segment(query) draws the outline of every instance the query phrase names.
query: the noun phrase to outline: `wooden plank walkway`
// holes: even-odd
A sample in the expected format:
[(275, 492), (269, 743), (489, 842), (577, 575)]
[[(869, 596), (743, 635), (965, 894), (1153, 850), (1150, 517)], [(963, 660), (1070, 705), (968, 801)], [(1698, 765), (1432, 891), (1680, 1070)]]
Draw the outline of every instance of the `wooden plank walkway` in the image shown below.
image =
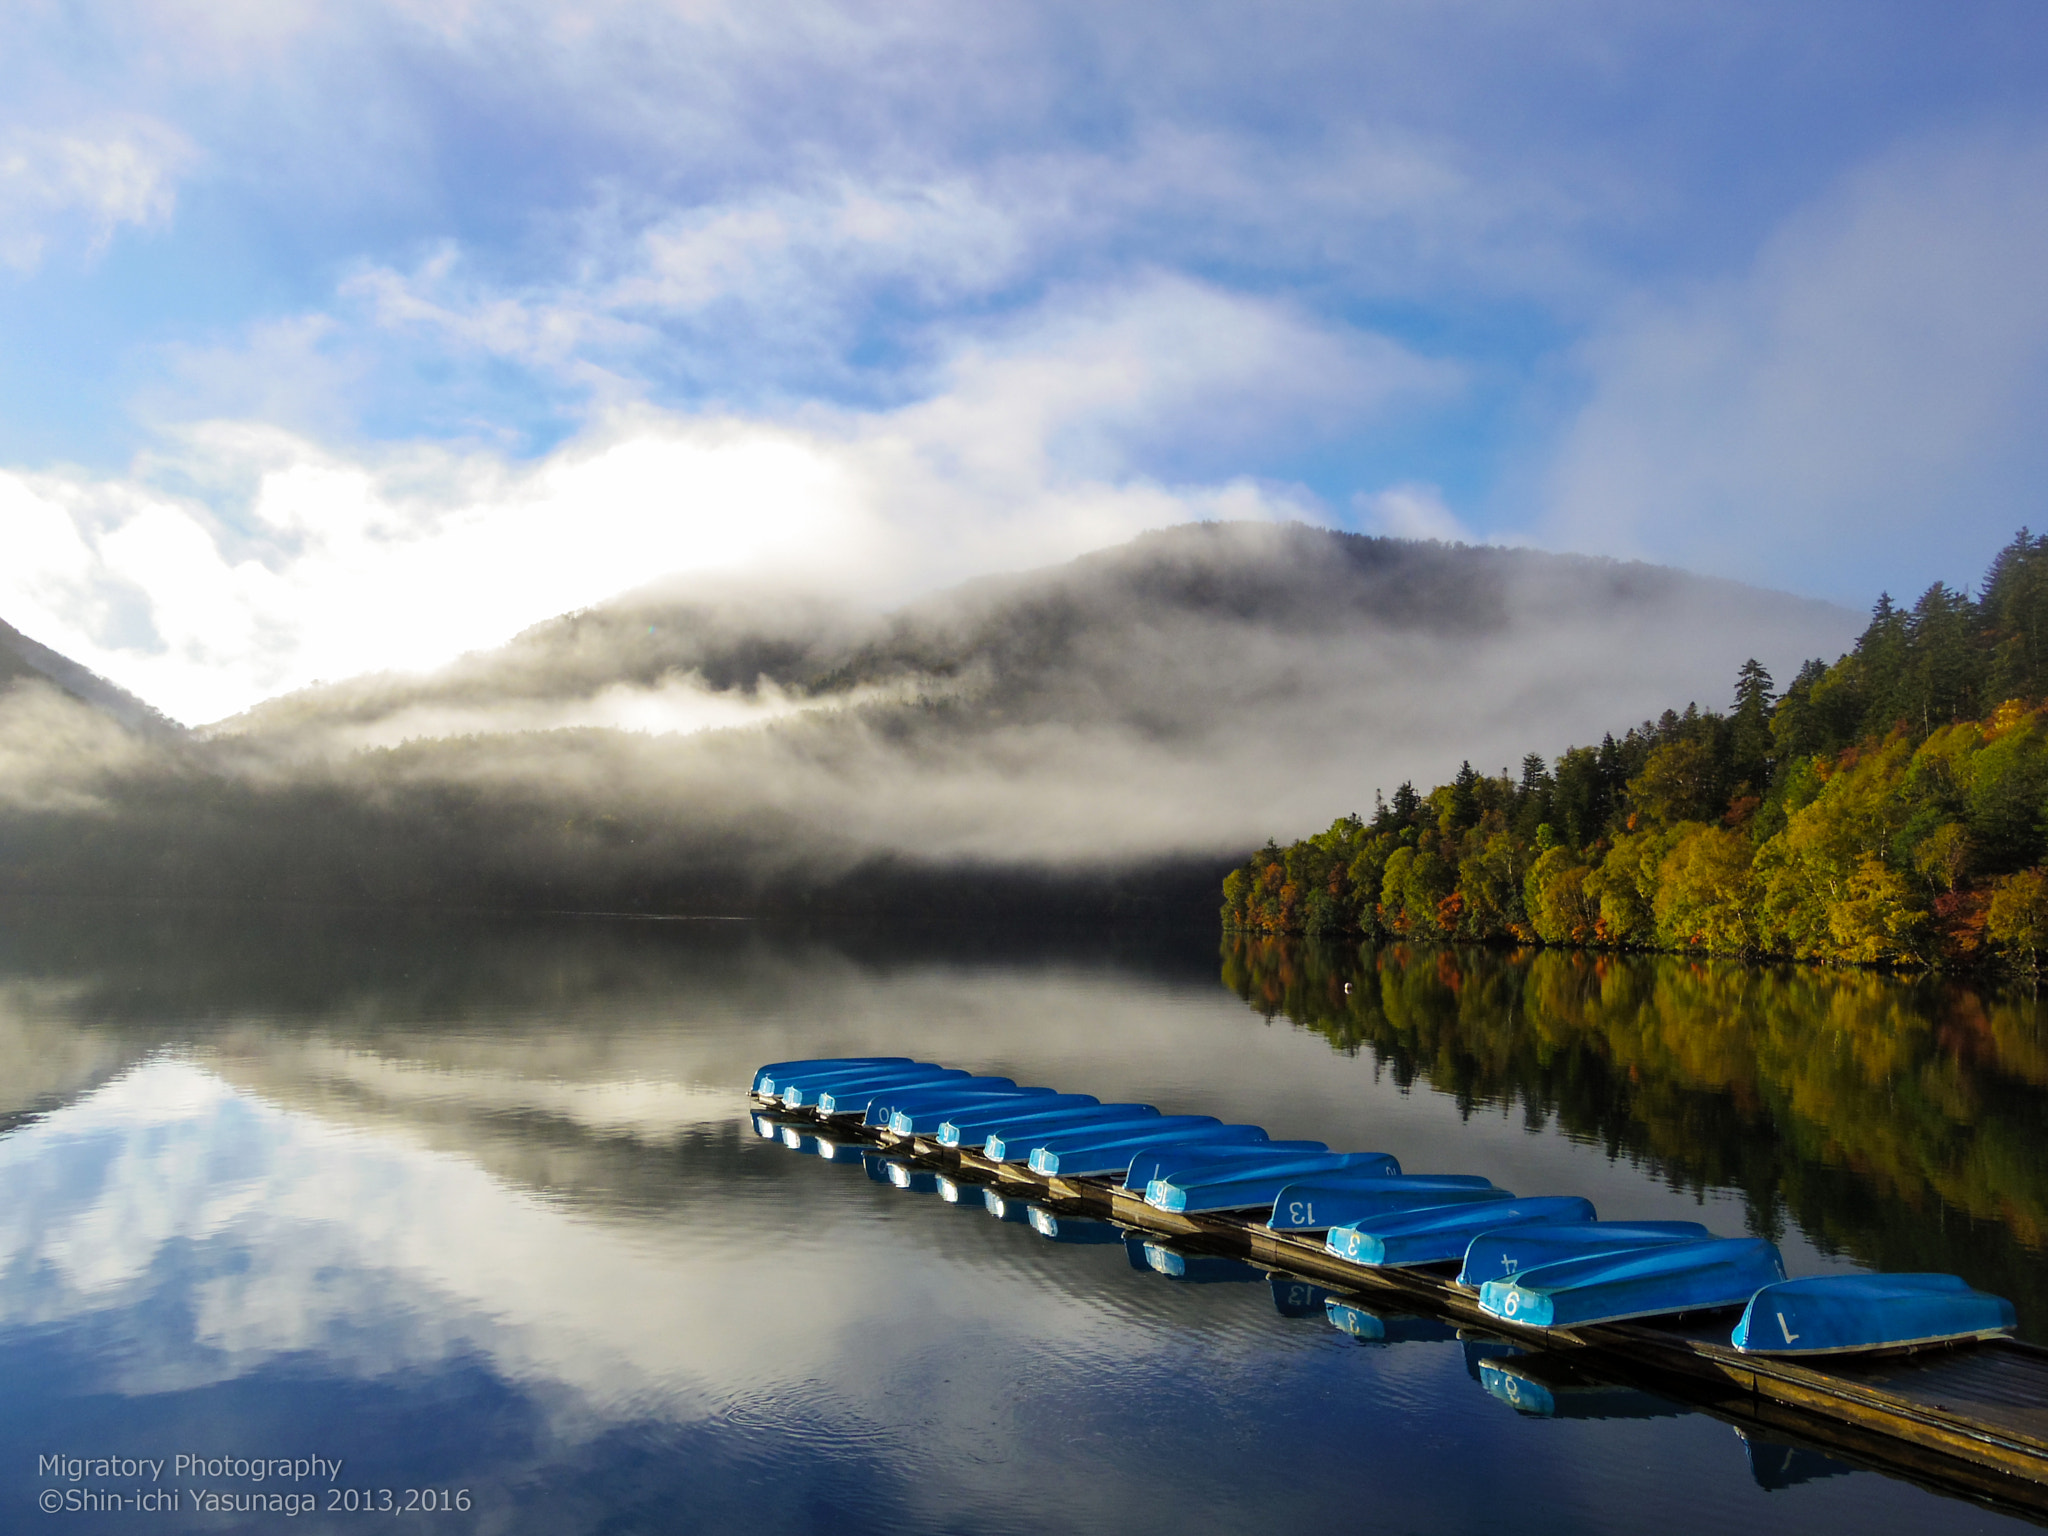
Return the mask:
[(1523, 1328), (1479, 1311), (1476, 1295), (1453, 1284), (1446, 1268), (1384, 1269), (1353, 1265), (1324, 1250), (1319, 1238), (1275, 1232), (1245, 1214), (1185, 1215), (1161, 1212), (1107, 1180), (1048, 1178), (925, 1138), (908, 1138), (754, 1100), (756, 1112), (843, 1143), (860, 1143), (1064, 1212), (1104, 1218), (1182, 1249), (1236, 1257), (1383, 1306), (1442, 1319), (1556, 1358), (1587, 1375), (1672, 1396), (1750, 1432), (1798, 1441), (1879, 1471), (2048, 1525), (2048, 1350), (2012, 1339), (1814, 1365), (1740, 1353), (1728, 1345), (1726, 1318), (1605, 1324), (1572, 1330)]

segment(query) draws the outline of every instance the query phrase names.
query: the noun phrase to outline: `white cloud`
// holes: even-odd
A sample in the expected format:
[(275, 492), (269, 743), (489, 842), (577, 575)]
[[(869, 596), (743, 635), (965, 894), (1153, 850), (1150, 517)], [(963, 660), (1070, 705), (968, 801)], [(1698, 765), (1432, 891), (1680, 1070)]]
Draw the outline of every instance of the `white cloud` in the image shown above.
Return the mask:
[[(0, 472), (0, 536), (17, 555), (0, 573), (0, 614), (183, 720), (212, 720), (291, 687), (372, 670), (423, 668), (670, 573), (780, 578), (884, 601), (974, 574), (1061, 559), (1153, 527), (1200, 518), (1314, 515), (1301, 494), (1230, 479), (1169, 487), (1140, 473), (1145, 451), (1163, 442), (1222, 444), (1317, 430), (1456, 385), (1456, 374), (1376, 337), (1331, 335), (1288, 311), (1172, 279), (1061, 306), (1051, 318), (990, 333), (954, 358), (940, 393), (892, 412), (806, 412), (775, 419), (615, 408), (568, 445), (532, 465), (433, 448), (350, 457), (274, 428), (222, 421), (187, 430), (178, 448), (118, 482)], [(238, 513), (163, 489), (170, 484), (244, 488)]]
[(1576, 547), (1635, 552), (1752, 578), (1803, 566), (1862, 598), (1883, 581), (1968, 580), (2019, 522), (2040, 517), (2039, 487), (2048, 468), (2048, 284), (2048, 139), (1960, 139), (1903, 150), (1869, 165), (1782, 227), (1746, 274), (1678, 301), (1644, 302), (1587, 350), (1594, 390), (1560, 452), (1552, 487), (1549, 534)]
[(1472, 536), (1444, 501), (1439, 487), (1427, 483), (1405, 482), (1375, 493), (1362, 493), (1354, 498), (1354, 506), (1363, 519), (1367, 531), (1398, 538), (1438, 540), (1444, 542), (1472, 542)]
[(167, 221), (175, 206), (175, 179), (192, 159), (190, 147), (173, 129), (148, 119), (130, 118), (54, 132), (17, 130), (0, 136), (0, 263), (25, 273), (40, 265), (53, 238), (64, 230), (77, 228), (91, 254), (100, 252), (122, 225), (143, 227)]

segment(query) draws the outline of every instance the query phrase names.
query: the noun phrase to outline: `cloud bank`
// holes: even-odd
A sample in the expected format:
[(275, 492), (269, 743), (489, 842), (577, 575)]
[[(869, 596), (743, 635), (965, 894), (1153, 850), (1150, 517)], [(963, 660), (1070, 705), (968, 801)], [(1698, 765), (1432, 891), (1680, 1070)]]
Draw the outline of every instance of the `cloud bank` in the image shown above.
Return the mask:
[(1295, 517), (1339, 527), (1643, 556), (1847, 601), (1973, 574), (2038, 506), (2048, 333), (2031, 273), (2048, 260), (2042, 145), (2048, 142), (2048, 35), (2022, 0), (1940, 17), (1906, 1), (1806, 6), (1457, 3), (1206, 9), (1046, 7), (996, 18), (937, 6), (692, 5), (153, 4), (15, 8), (0, 28), (0, 531), (10, 542), (0, 615), (192, 722), (325, 677), (428, 666), (668, 572), (826, 584), (882, 607), (980, 570), (1027, 567), (1195, 517)]

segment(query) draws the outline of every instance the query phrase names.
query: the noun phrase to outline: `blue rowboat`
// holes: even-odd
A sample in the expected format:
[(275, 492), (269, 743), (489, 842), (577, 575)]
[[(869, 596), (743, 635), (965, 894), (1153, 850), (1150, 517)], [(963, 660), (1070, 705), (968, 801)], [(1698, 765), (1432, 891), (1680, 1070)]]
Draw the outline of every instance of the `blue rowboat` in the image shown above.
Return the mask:
[[(1006, 1079), (974, 1077), (957, 1084), (947, 1083), (886, 1091), (873, 1096), (864, 1117), (864, 1124), (879, 1129), (890, 1129), (896, 1113), (921, 1111), (942, 1117), (947, 1110), (1051, 1095), (1055, 1091), (1049, 1088), (1017, 1086)], [(934, 1130), (938, 1122), (935, 1118), (931, 1123)]]
[[(820, 1091), (814, 1107), (820, 1116), (828, 1119), (861, 1116), (864, 1124), (868, 1113), (879, 1104), (896, 1098), (910, 1091), (896, 1086), (861, 1085)], [(1011, 1079), (979, 1079), (970, 1073), (934, 1079), (915, 1079), (914, 1089), (956, 1089), (964, 1095), (974, 1092), (976, 1084), (988, 1084), (987, 1091), (998, 1094), (1015, 1087)]]
[(1512, 1227), (1479, 1235), (1470, 1244), (1457, 1283), (1473, 1290), (1490, 1281), (1505, 1279), (1549, 1263), (1596, 1254), (1662, 1246), (1666, 1244), (1707, 1239), (1713, 1235), (1700, 1223), (1677, 1221), (1588, 1221), (1555, 1226)]
[(1513, 1193), (1495, 1187), (1484, 1177), (1445, 1175), (1350, 1176), (1338, 1174), (1287, 1185), (1276, 1195), (1267, 1226), (1274, 1231), (1319, 1231), (1386, 1213), (1445, 1205), (1510, 1200)]
[(854, 1076), (918, 1068), (942, 1069), (931, 1063), (920, 1063), (907, 1058), (864, 1062), (794, 1064), (769, 1073), (765, 1072), (756, 1079), (757, 1090), (764, 1098), (781, 1099), (793, 1088), (801, 1084), (826, 1084), (830, 1081), (849, 1080)]
[(1034, 1148), (1028, 1165), (1040, 1175), (1074, 1178), (1125, 1174), (1135, 1156), (1167, 1148), (1223, 1147), (1268, 1144), (1266, 1131), (1257, 1126), (1216, 1124), (1212, 1121), (1209, 1125), (1131, 1134), (1107, 1131), (1096, 1137), (1081, 1131), (1060, 1138), (1057, 1146), (1050, 1140)]
[[(1025, 1162), (1036, 1147), (1061, 1132), (1058, 1128), (1032, 1127), (1027, 1125), (1020, 1128), (1004, 1127), (993, 1132), (985, 1139), (982, 1150), (985, 1157), (997, 1162)], [(1137, 1133), (1148, 1127), (1183, 1118), (1162, 1116), (1153, 1106), (1122, 1106), (1119, 1113), (1098, 1118), (1090, 1117), (1065, 1130), (1087, 1129), (1107, 1133)]]
[(1381, 1314), (1332, 1298), (1325, 1302), (1325, 1314), (1331, 1326), (1362, 1342), (1377, 1344), (1416, 1342), (1453, 1342), (1458, 1338), (1455, 1326), (1434, 1319), (1402, 1314)]
[(1248, 1159), (1233, 1166), (1198, 1168), (1148, 1182), (1144, 1201), (1159, 1210), (1176, 1213), (1228, 1210), (1270, 1205), (1286, 1186), (1310, 1176), (1355, 1169), (1386, 1175), (1399, 1172), (1395, 1159), (1384, 1153), (1278, 1153), (1261, 1162)]
[[(941, 1145), (985, 1146), (987, 1137), (1010, 1138), (1074, 1127), (1157, 1117), (1157, 1108), (1143, 1104), (1119, 1103), (1036, 1110), (1024, 1115), (1013, 1110), (989, 1111), (942, 1123), (939, 1138)], [(978, 1133), (967, 1129), (969, 1120), (982, 1120), (986, 1132)], [(1019, 1153), (1028, 1153), (1028, 1144)]]
[(1276, 1153), (1326, 1153), (1328, 1145), (1318, 1140), (1269, 1140), (1246, 1147), (1208, 1147), (1168, 1148), (1133, 1159), (1122, 1187), (1140, 1196), (1152, 1181), (1201, 1168), (1218, 1168), (1257, 1163)]
[(1124, 1242), (1124, 1232), (1110, 1222), (1084, 1217), (1061, 1216), (1041, 1206), (1032, 1205), (1027, 1208), (1027, 1221), (1034, 1231), (1051, 1241), (1077, 1245), (1104, 1245)]
[[(1063, 1093), (1032, 1098), (1028, 1106), (1000, 1104), (978, 1105), (957, 1114), (942, 1116), (933, 1131), (941, 1145), (977, 1145), (1007, 1122), (1019, 1122), (1026, 1116), (1074, 1108), (1098, 1106), (1101, 1102), (1092, 1095)], [(916, 1120), (922, 1125), (924, 1117), (919, 1115)], [(892, 1131), (898, 1124), (892, 1119)]]
[(911, 1066), (861, 1070), (845, 1075), (828, 1074), (794, 1080), (781, 1096), (782, 1102), (792, 1108), (817, 1105), (822, 1095), (862, 1088), (870, 1089), (891, 1088), (912, 1084), (966, 1079), (970, 1074), (961, 1069), (947, 1068), (931, 1064), (917, 1064)]
[(1021, 1089), (1015, 1093), (987, 1098), (976, 1097), (957, 1103), (948, 1103), (943, 1096), (944, 1084), (928, 1089), (918, 1089), (915, 1097), (909, 1094), (896, 1094), (886, 1125), (897, 1136), (936, 1136), (949, 1118), (962, 1117), (986, 1111), (1008, 1111), (1015, 1101), (1027, 1099), (1033, 1110), (1098, 1102), (1091, 1095), (1063, 1094), (1037, 1087)]
[(1579, 1197), (1536, 1197), (1390, 1213), (1330, 1229), (1326, 1237), (1325, 1250), (1358, 1265), (1396, 1267), (1439, 1263), (1461, 1259), (1474, 1237), (1497, 1228), (1539, 1223), (1554, 1224), (1595, 1220), (1593, 1204)]
[(779, 1091), (776, 1080), (798, 1072), (809, 1073), (845, 1068), (909, 1064), (912, 1059), (907, 1057), (872, 1056), (802, 1059), (766, 1064), (755, 1070), (752, 1091), (766, 1098)]
[(1486, 1313), (1528, 1326), (1566, 1327), (1685, 1312), (1738, 1307), (1747, 1304), (1757, 1291), (1784, 1279), (1782, 1261), (1776, 1246), (1760, 1238), (1712, 1239), (1569, 1259), (1522, 1272), (1513, 1279), (1490, 1281), (1480, 1288), (1479, 1305)]
[[(1041, 1150), (1052, 1152), (1093, 1144), (1104, 1144), (1144, 1137), (1165, 1140), (1215, 1128), (1219, 1123), (1213, 1116), (1199, 1115), (1135, 1115), (1122, 1122), (1113, 1121), (1017, 1136), (990, 1136), (984, 1154), (999, 1160), (1018, 1160), (1018, 1152), (1033, 1170), (1038, 1170), (1037, 1153)], [(999, 1139), (1005, 1147), (1003, 1154), (991, 1150)]]
[(1977, 1340), (2008, 1333), (2017, 1326), (2016, 1310), (2008, 1300), (1973, 1289), (1958, 1276), (1934, 1273), (1824, 1276), (1766, 1285), (1751, 1298), (1731, 1337), (1734, 1347), (1745, 1352), (1779, 1355), (1827, 1354)]
[(1184, 1254), (1164, 1245), (1148, 1242), (1143, 1245), (1144, 1256), (1149, 1269), (1170, 1278), (1192, 1284), (1245, 1283), (1264, 1279), (1264, 1272), (1238, 1260), (1216, 1255)]
[(965, 1071), (932, 1063), (912, 1063), (905, 1065), (843, 1069), (778, 1079), (774, 1097), (787, 1106), (815, 1105), (820, 1094), (841, 1088), (864, 1086), (880, 1087), (965, 1077)]

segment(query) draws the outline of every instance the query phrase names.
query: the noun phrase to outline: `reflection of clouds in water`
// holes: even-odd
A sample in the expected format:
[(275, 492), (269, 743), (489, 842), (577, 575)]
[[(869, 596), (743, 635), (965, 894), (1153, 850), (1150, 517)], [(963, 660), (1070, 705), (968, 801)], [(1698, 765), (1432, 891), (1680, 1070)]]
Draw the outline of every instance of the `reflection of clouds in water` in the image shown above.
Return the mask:
[(250, 1056), (223, 1057), (209, 1063), (240, 1086), (293, 1104), (342, 1097), (359, 1113), (373, 1106), (380, 1122), (411, 1123), (422, 1112), (456, 1108), (467, 1114), (538, 1114), (597, 1134), (624, 1135), (650, 1143), (670, 1142), (689, 1131), (730, 1125), (740, 1100), (736, 1092), (643, 1076), (577, 1081), (556, 1074), (534, 1077), (509, 1066), (474, 1064), (457, 1067), (410, 1058), (400, 1059), (322, 1042), (289, 1044), (279, 1041)]
[[(0, 1176), (15, 1195), (0, 1218), (0, 1318), (8, 1327), (85, 1321), (126, 1336), (99, 1356), (125, 1393), (160, 1391), (248, 1372), (289, 1353), (312, 1352), (328, 1371), (368, 1376), (480, 1354), (507, 1378), (565, 1385), (589, 1405), (695, 1415), (718, 1398), (766, 1389), (779, 1397), (807, 1378), (870, 1380), (889, 1373), (889, 1349), (873, 1353), (875, 1297), (844, 1285), (840, 1227), (863, 1219), (843, 1176), (809, 1193), (825, 1202), (787, 1233), (731, 1210), (704, 1221), (630, 1226), (566, 1213), (545, 1194), (508, 1187), (460, 1157), (276, 1108), (188, 1061), (158, 1059), (0, 1144)], [(989, 1306), (934, 1254), (890, 1276), (886, 1312), (923, 1328), (948, 1315), (986, 1334)], [(1019, 1327), (1048, 1322), (1027, 1283), (1010, 1300)]]
[[(1195, 1286), (1131, 1270), (1120, 1245), (1072, 1246), (781, 1148), (709, 1113), (718, 1060), (776, 1054), (736, 1018), (658, 1040), (636, 1005), (616, 1019), (449, 1034), (369, 1030), (323, 1042), (244, 1025), (217, 1055), (159, 1056), (0, 1143), (0, 1342), (14, 1364), (39, 1325), (77, 1364), (23, 1390), (60, 1412), (112, 1391), (95, 1422), (125, 1433), (163, 1402), (208, 1424), (230, 1395), (160, 1396), (283, 1382), (270, 1432), (336, 1425), (364, 1437), (393, 1392), (414, 1392), (405, 1435), (523, 1500), (505, 1529), (571, 1530), (626, 1517), (629, 1484), (708, 1529), (1186, 1530), (1295, 1528), (1353, 1508), (1329, 1467), (1378, 1490), (1397, 1526), (1471, 1529), (1502, 1492), (1478, 1445), (1563, 1529), (1603, 1528), (1602, 1512), (1701, 1503), (1722, 1525), (1748, 1494), (1718, 1475), (1734, 1463), (1723, 1432), (1702, 1453), (1666, 1430), (1521, 1424), (1468, 1380), (1454, 1344), (1359, 1350), (1315, 1319), (1281, 1320), (1262, 1285)], [(1242, 1098), (1304, 1085), (1283, 1063), (1311, 1043), (1294, 1031), (1248, 1030), (1234, 998), (1198, 1003), (1170, 988), (1058, 970), (990, 976), (981, 991), (948, 967), (914, 967), (891, 978), (836, 974), (824, 991), (894, 1003), (897, 1029), (941, 1056), (985, 1032), (984, 1009), (1058, 1026), (1018, 1048), (1062, 1079), (1155, 1072), (1171, 1046), (1202, 1047), (1217, 1094)], [(555, 1138), (575, 1156), (617, 1155), (682, 1197), (668, 1206), (627, 1206), (501, 1175), (488, 1156), (498, 1145)], [(1296, 1114), (1363, 1117), (1365, 1073), (1353, 1062)], [(525, 1426), (515, 1445), (495, 1437), (507, 1416)]]

